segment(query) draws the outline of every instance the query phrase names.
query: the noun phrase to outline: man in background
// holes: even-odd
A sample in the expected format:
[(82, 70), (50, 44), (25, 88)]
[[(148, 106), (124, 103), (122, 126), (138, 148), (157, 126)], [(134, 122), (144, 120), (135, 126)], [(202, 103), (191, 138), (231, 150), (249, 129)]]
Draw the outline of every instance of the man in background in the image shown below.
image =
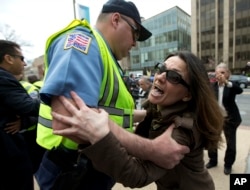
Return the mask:
[[(244, 91), (237, 84), (229, 80), (230, 75), (231, 73), (228, 67), (225, 63), (221, 63), (216, 67), (215, 72), (216, 82), (212, 83), (216, 96), (217, 96), (219, 105), (220, 105), (225, 117), (224, 124), (224, 133), (226, 140), (226, 150), (224, 160), (224, 174), (229, 175), (232, 170), (232, 165), (234, 164), (236, 157), (236, 135), (237, 129), (241, 122), (242, 121), (238, 107), (235, 100), (237, 95), (242, 93)], [(217, 166), (218, 160), (218, 154), (217, 150), (208, 150), (209, 161), (206, 165), (207, 169)]]
[(147, 98), (150, 90), (152, 86), (152, 83), (150, 77), (148, 76), (143, 75), (143, 77), (142, 75), (138, 81), (140, 87), (139, 94), (139, 98), (137, 108), (139, 109), (143, 109), (141, 108), (145, 109), (146, 108), (143, 106), (147, 106), (143, 104)]
[(25, 121), (27, 118), (32, 116), (37, 117), (38, 113), (40, 100), (34, 99), (30, 97), (14, 75), (21, 75), (26, 65), (20, 46), (14, 42), (5, 40), (0, 40), (0, 156), (0, 166), (1, 176), (0, 189), (15, 189), (18, 187), (19, 190), (33, 190), (33, 178), (32, 163), (30, 159), (26, 142), (21, 133), (19, 132), (27, 127)]

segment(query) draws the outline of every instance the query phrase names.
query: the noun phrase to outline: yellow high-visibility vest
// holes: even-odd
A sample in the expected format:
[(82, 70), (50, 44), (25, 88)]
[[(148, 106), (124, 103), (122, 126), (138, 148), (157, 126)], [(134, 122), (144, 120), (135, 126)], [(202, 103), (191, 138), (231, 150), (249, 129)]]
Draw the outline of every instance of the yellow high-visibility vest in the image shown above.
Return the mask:
[[(89, 24), (86, 20), (73, 20), (67, 27), (51, 36), (47, 41), (46, 46), (45, 61), (45, 79), (48, 68), (48, 58), (47, 52), (50, 45), (56, 37), (78, 26), (88, 27), (93, 33), (97, 41), (101, 54), (102, 61), (103, 63), (104, 71), (99, 98), (98, 106), (106, 110), (110, 114), (110, 119), (117, 123), (117, 124), (130, 131), (133, 132), (133, 115), (134, 103), (133, 99), (131, 95), (128, 91), (124, 83), (118, 68), (114, 59), (100, 34), (94, 30), (92, 30)], [(52, 130), (52, 123), (51, 108), (43, 103), (40, 104), (38, 127), (37, 128), (37, 143), (41, 146), (49, 150), (60, 145), (61, 144), (70, 149), (77, 149), (77, 144), (71, 140), (61, 136), (53, 135)]]
[(37, 87), (38, 89), (42, 89), (41, 88), (43, 84), (43, 81), (40, 80), (33, 83), (33, 85)]

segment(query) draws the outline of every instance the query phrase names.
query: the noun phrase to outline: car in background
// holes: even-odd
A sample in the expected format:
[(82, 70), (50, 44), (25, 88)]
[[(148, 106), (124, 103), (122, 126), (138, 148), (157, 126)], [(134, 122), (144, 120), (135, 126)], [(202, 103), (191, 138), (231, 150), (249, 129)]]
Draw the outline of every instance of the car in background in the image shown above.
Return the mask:
[(242, 88), (247, 88), (248, 86), (248, 77), (243, 75), (230, 75), (230, 76), (229, 80), (235, 82)]

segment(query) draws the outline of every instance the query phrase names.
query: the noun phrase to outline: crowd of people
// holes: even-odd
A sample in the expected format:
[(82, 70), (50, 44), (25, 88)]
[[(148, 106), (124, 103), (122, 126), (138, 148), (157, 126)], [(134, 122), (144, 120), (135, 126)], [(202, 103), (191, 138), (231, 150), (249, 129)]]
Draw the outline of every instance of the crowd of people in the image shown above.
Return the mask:
[(132, 96), (134, 100), (136, 109), (143, 109), (143, 103), (147, 98), (149, 91), (152, 85), (152, 81), (151, 77), (146, 75), (142, 75), (138, 77), (134, 77), (134, 74), (132, 73), (128, 76), (130, 77), (123, 77), (123, 78), (128, 90)]
[[(179, 189), (215, 190), (215, 186), (208, 169), (217, 166), (217, 150), (222, 142), (221, 134), (224, 130), (227, 147), (225, 155), (224, 174), (230, 174), (236, 157), (236, 131), (241, 122), (241, 118), (235, 100), (236, 95), (242, 93), (242, 89), (234, 83), (229, 81), (230, 71), (225, 63), (219, 64), (215, 69), (216, 81), (211, 85), (205, 68), (200, 59), (192, 53), (187, 51), (180, 51), (167, 55), (163, 63), (158, 63), (155, 67), (153, 82), (149, 76), (144, 75), (135, 80), (132, 73), (124, 82), (123, 73), (118, 61), (127, 56), (130, 49), (136, 45), (137, 41), (145, 41), (151, 37), (151, 32), (142, 25), (140, 13), (133, 2), (121, 0), (108, 0), (103, 6), (97, 19), (95, 27), (91, 27), (86, 20), (74, 20), (64, 28), (49, 37), (46, 43), (44, 66), (45, 70), (43, 82), (33, 76), (28, 77), (28, 81), (23, 81), (23, 72), (26, 65), (20, 45), (14, 42), (0, 39), (0, 168), (3, 173), (0, 183), (0, 189), (6, 190), (15, 189), (17, 185), (19, 190), (33, 190), (35, 178), (41, 190), (78, 190), (82, 189), (95, 190), (111, 190), (116, 182), (132, 188), (139, 188), (155, 182), (158, 190)], [(208, 163), (204, 163), (204, 153), (207, 149), (210, 159)]]

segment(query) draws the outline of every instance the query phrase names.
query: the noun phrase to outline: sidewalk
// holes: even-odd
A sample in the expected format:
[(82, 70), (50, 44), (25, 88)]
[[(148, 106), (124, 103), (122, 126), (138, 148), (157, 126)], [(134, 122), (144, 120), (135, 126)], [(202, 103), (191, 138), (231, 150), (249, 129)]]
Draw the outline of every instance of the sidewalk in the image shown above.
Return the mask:
[[(237, 155), (236, 160), (232, 168), (232, 173), (250, 173), (250, 157), (249, 153), (250, 149), (250, 125), (249, 127), (245, 126), (240, 126), (237, 131)], [(209, 169), (209, 171), (211, 174), (214, 180), (216, 190), (229, 190), (229, 174), (228, 176), (224, 174), (223, 169), (224, 171), (224, 160), (225, 146), (220, 150), (218, 152), (218, 163), (217, 167)], [(131, 190), (131, 188), (125, 188), (120, 184), (116, 184), (113, 190)], [(143, 190), (156, 190), (156, 185), (152, 184), (146, 187), (142, 188), (139, 189)], [(207, 152), (205, 152), (204, 154), (205, 164), (208, 161)], [(140, 188), (135, 188), (138, 189)]]
[[(249, 127), (245, 126), (240, 126), (238, 130), (237, 131), (237, 155), (236, 160), (232, 168), (232, 173), (250, 173), (250, 157), (249, 153), (250, 147), (250, 125)], [(223, 172), (224, 166), (224, 160), (225, 146), (218, 151), (218, 163), (217, 167), (209, 169), (209, 171), (214, 179), (216, 190), (229, 190), (229, 175), (225, 175)], [(154, 183), (142, 188), (134, 188), (133, 190), (139, 189), (144, 190), (156, 190), (156, 187)], [(131, 190), (131, 188), (126, 188), (122, 186), (123, 185), (117, 183), (114, 187), (113, 190)], [(208, 160), (207, 153), (206, 151), (204, 155), (205, 162), (206, 164)], [(35, 190), (39, 190), (38, 186), (36, 184)]]

